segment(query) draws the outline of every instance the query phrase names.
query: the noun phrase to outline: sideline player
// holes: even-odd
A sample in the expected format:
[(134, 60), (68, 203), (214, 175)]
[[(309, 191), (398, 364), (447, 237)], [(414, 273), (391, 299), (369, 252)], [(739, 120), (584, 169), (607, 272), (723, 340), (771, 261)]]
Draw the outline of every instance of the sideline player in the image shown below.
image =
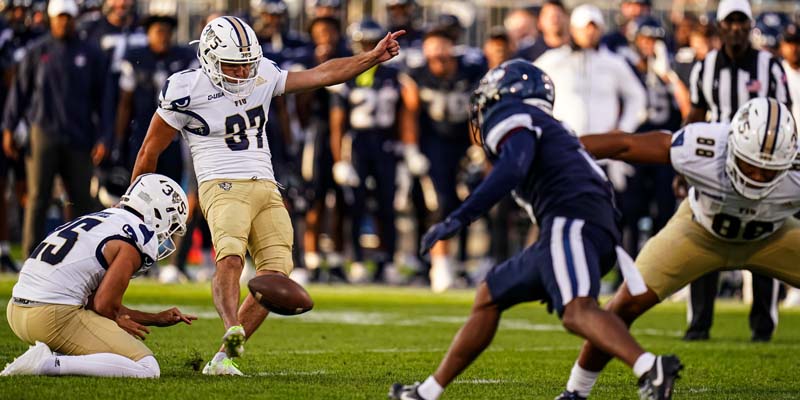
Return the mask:
[[(365, 255), (360, 240), (364, 220), (369, 217), (367, 202), (368, 195), (367, 178), (371, 175), (375, 181), (375, 196), (377, 203), (375, 215), (379, 229), (382, 254), (374, 258), (378, 265), (375, 281), (383, 281), (385, 270), (392, 271), (396, 245), (396, 217), (394, 201), (396, 190), (396, 174), (398, 159), (396, 152), (400, 124), (407, 118), (407, 108), (403, 99), (404, 88), (398, 69), (388, 65), (378, 65), (332, 90), (330, 118), (330, 139), (333, 158), (333, 176), (336, 183), (352, 191), (352, 204), (348, 207), (352, 223), (351, 234), (354, 263), (363, 263)], [(353, 49), (357, 54), (374, 47), (387, 31), (373, 20), (366, 19), (349, 26), (348, 31)], [(416, 143), (416, 138), (409, 138), (405, 141)]]
[(223, 16), (210, 21), (200, 35), (198, 55), (202, 69), (182, 71), (171, 76), (162, 88), (159, 108), (154, 116), (134, 168), (133, 179), (156, 168), (159, 156), (179, 131), (189, 143), (199, 184), (200, 206), (209, 224), (216, 252), (216, 272), (211, 285), (214, 303), (226, 329), (222, 347), (204, 369), (204, 374), (241, 374), (230, 358), (242, 355), (244, 342), (259, 326), (269, 313), (250, 294), (238, 310), (240, 291), (239, 281), (245, 254), (249, 249), (258, 274), (289, 274), (293, 268), (292, 257), (293, 232), (287, 211), (274, 176), (269, 147), (263, 130), (272, 97), (287, 93), (305, 91), (346, 81), (372, 67), (396, 56), (400, 49), (396, 39), (405, 32), (388, 33), (373, 49), (353, 57), (333, 59), (306, 71), (288, 72), (262, 56), (262, 49), (252, 28), (237, 17)]
[[(582, 148), (576, 137), (551, 115), (554, 95), (553, 83), (545, 73), (525, 60), (515, 58), (486, 73), (471, 100), (471, 122), (494, 166), (487, 177), (464, 202), (442, 222), (435, 225), (425, 234), (421, 248), (426, 253), (437, 241), (451, 237), (488, 210), (513, 189), (514, 197), (541, 223), (540, 241), (490, 270), (484, 282), (479, 285), (470, 317), (455, 337), (447, 354), (435, 373), (422, 383), (411, 385), (393, 384), (389, 394), (392, 399), (438, 399), (446, 386), (488, 347), (497, 329), (501, 313), (512, 305), (535, 300), (547, 301), (549, 310), (556, 309), (566, 330), (590, 340), (631, 367), (638, 378), (641, 399), (670, 399), (673, 384), (681, 365), (676, 356), (656, 356), (643, 350), (630, 335), (620, 319), (599, 307), (597, 301), (601, 276), (613, 268), (619, 254), (625, 254), (619, 246), (618, 213), (614, 208), (612, 187), (602, 171)], [(620, 260), (628, 279), (640, 280), (626, 255)]]
[(145, 272), (159, 259), (163, 259), (174, 250), (172, 234), (184, 235), (188, 211), (186, 196), (180, 186), (167, 176), (145, 173), (130, 186), (117, 207), (82, 216), (58, 228), (35, 248), (23, 267), (7, 308), (7, 318), (12, 331), (22, 340), (34, 346), (7, 366), (0, 375), (78, 375), (111, 377), (159, 378), (159, 366), (151, 351), (142, 341), (150, 331), (146, 326), (170, 326), (182, 322), (189, 324), (197, 317), (181, 313), (176, 307), (155, 314), (129, 309), (121, 304), (130, 279)]
[[(786, 106), (772, 98), (757, 98), (747, 102), (737, 111), (731, 123), (696, 123), (688, 125), (671, 136), (660, 132), (631, 135), (614, 133), (581, 138), (589, 152), (600, 158), (609, 157), (625, 161), (649, 163), (671, 163), (677, 172), (684, 175), (691, 187), (687, 197), (665, 227), (646, 243), (635, 262), (648, 289), (645, 294), (633, 296), (628, 292), (627, 284), (623, 284), (607, 307), (630, 325), (636, 318), (679, 289), (706, 273), (726, 269), (747, 268), (784, 281), (794, 286), (800, 286), (800, 273), (795, 262), (800, 256), (800, 221), (791, 217), (800, 210), (800, 173), (792, 168), (798, 152), (797, 136), (793, 119)], [(600, 372), (611, 358), (605, 351), (588, 342), (584, 346), (567, 385), (567, 392), (572, 392), (574, 400), (587, 397)]]

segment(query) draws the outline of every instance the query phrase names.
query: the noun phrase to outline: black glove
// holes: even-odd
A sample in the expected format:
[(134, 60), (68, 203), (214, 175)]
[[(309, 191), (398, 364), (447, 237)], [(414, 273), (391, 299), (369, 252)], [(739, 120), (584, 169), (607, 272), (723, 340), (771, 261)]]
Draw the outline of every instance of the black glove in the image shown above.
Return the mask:
[(447, 239), (453, 236), (463, 228), (463, 224), (459, 219), (448, 217), (443, 221), (434, 225), (426, 232), (422, 238), (419, 251), (422, 256), (426, 255), (435, 244), (438, 241)]

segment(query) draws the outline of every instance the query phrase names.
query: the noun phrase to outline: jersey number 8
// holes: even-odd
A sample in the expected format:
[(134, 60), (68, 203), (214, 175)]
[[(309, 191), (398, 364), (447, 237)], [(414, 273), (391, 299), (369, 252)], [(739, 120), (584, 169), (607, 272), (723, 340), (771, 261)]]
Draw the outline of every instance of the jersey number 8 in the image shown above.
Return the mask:
[(714, 216), (712, 223), (712, 227), (713, 231), (723, 238), (730, 239), (738, 239), (741, 233), (741, 239), (748, 240), (755, 240), (773, 231), (774, 227), (773, 223), (762, 221), (748, 221), (742, 230), (742, 221), (737, 217), (727, 214), (721, 213)]

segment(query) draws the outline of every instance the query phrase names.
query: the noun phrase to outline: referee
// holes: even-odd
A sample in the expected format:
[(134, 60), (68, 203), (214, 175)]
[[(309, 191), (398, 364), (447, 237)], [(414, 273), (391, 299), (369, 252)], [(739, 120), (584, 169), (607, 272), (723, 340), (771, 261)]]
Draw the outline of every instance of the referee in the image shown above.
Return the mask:
[[(709, 52), (705, 59), (696, 63), (691, 71), (690, 86), (692, 107), (687, 118), (687, 123), (706, 121), (707, 114), (711, 122), (729, 122), (740, 105), (753, 98), (760, 97), (772, 97), (791, 107), (784, 71), (779, 60), (767, 52), (753, 49), (749, 41), (753, 18), (748, 0), (722, 0), (717, 11), (717, 19), (722, 48)], [(688, 312), (689, 326), (683, 340), (707, 340), (712, 322), (714, 302), (717, 293), (719, 273), (715, 272), (704, 276), (692, 283)], [(753, 303), (749, 318), (753, 341), (769, 341), (777, 323), (777, 304), (778, 282), (774, 279), (753, 273)]]

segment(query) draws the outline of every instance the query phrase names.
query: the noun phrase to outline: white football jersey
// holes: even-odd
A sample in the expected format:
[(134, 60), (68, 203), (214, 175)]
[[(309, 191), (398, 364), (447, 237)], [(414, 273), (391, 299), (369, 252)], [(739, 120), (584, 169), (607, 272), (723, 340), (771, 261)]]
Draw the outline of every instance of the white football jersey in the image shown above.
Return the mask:
[(153, 231), (144, 224), (142, 220), (131, 212), (118, 208), (111, 208), (81, 217), (59, 227), (45, 238), (33, 251), (22, 267), (17, 284), (13, 288), (13, 296), (32, 301), (54, 304), (75, 305), (85, 305), (90, 295), (96, 291), (108, 267), (103, 252), (105, 244), (113, 240), (121, 240), (131, 244), (141, 253), (142, 267), (149, 267), (157, 260), (158, 248), (157, 239)]
[(797, 164), (783, 179), (779, 186), (765, 198), (760, 200), (752, 200), (739, 195), (734, 189), (725, 171), (729, 128), (729, 123), (693, 123), (672, 135), (671, 161), (675, 170), (684, 176), (691, 187), (688, 195), (694, 219), (714, 235), (722, 239), (732, 241), (747, 241), (763, 239), (781, 227), (786, 219), (800, 211), (800, 172)]
[(270, 151), (265, 132), (265, 126), (272, 97), (283, 94), (288, 71), (281, 70), (272, 60), (264, 58), (259, 65), (254, 91), (246, 98), (235, 100), (225, 96), (219, 88), (215, 86), (201, 69), (186, 70), (172, 75), (165, 83), (161, 92), (157, 113), (168, 124), (182, 133), (191, 151), (198, 182), (214, 179), (263, 179), (275, 181)]

